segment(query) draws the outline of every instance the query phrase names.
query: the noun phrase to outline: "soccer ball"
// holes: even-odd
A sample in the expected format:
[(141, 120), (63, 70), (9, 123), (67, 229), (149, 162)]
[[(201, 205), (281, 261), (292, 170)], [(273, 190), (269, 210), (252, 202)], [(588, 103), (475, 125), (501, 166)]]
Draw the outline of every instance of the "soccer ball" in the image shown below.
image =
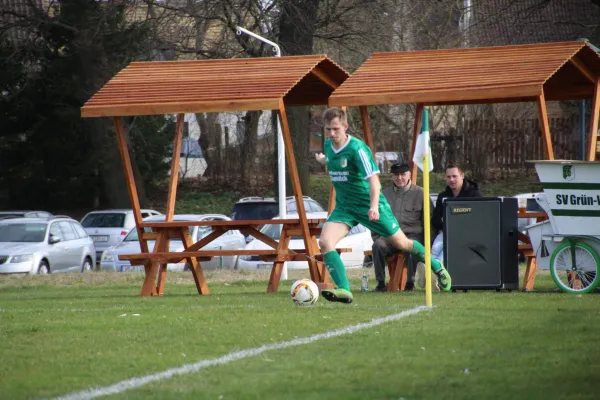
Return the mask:
[(290, 294), (294, 303), (301, 306), (309, 306), (313, 304), (318, 300), (319, 296), (319, 291), (318, 287), (312, 280), (308, 279), (302, 279), (295, 281), (291, 288)]

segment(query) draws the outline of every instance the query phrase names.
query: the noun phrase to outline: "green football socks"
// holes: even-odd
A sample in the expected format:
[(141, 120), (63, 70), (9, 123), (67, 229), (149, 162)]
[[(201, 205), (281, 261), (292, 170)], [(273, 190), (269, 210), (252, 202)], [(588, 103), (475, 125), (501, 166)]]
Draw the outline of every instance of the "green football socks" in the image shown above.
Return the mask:
[(350, 285), (347, 276), (345, 268), (340, 256), (336, 250), (332, 250), (324, 254), (323, 258), (327, 269), (333, 280), (338, 288), (344, 289), (350, 292)]
[[(413, 247), (410, 253), (417, 256), (418, 257), (420, 262), (425, 262), (425, 250), (423, 245), (419, 242), (415, 240), (413, 240)], [(438, 273), (442, 268), (441, 264), (437, 259), (431, 258), (431, 266), (434, 273)]]

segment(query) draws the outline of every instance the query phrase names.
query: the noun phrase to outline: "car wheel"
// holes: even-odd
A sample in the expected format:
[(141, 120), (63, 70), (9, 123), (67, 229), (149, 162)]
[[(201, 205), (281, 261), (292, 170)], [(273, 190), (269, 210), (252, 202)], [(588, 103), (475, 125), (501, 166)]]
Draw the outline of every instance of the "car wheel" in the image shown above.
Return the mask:
[(93, 270), (93, 266), (91, 261), (90, 259), (86, 257), (83, 263), (81, 271), (83, 273), (90, 272)]
[(46, 261), (41, 261), (38, 267), (38, 269), (37, 273), (41, 275), (48, 274), (50, 273), (50, 270), (48, 265)]

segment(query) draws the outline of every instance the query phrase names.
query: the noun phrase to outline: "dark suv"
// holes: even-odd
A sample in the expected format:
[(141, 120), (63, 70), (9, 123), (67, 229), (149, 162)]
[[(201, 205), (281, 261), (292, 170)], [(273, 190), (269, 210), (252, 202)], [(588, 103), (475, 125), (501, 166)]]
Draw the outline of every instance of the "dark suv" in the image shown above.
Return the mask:
[[(232, 209), (230, 217), (234, 220), (250, 220), (271, 219), (279, 215), (279, 205), (277, 199), (270, 197), (246, 197), (239, 200)], [(325, 211), (321, 205), (313, 199), (307, 196), (303, 196), (304, 204), (306, 212), (323, 212)], [(286, 207), (287, 213), (297, 213), (296, 201), (293, 196), (286, 197)]]

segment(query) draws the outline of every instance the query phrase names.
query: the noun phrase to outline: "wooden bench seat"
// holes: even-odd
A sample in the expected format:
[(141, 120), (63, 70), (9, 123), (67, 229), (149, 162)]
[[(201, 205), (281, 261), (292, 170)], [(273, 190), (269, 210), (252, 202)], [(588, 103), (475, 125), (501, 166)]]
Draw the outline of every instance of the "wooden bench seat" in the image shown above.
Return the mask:
[[(194, 258), (200, 261), (210, 261), (213, 257), (243, 255), (255, 255), (260, 257), (264, 261), (275, 261), (279, 253), (277, 249), (266, 249), (262, 250), (208, 250), (176, 252), (157, 252), (119, 255), (119, 260), (128, 260), (133, 265), (143, 265), (151, 259), (160, 263), (177, 263), (188, 258)], [(299, 249), (297, 250), (289, 250), (283, 254), (283, 261), (307, 261), (306, 249)], [(337, 253), (351, 252), (352, 248), (337, 248)], [(314, 258), (322, 262), (323, 254), (316, 254)]]
[[(267, 220), (222, 220), (216, 221), (212, 220), (198, 221), (163, 221), (141, 222), (141, 228), (177, 228), (195, 226), (243, 227), (279, 224), (289, 225), (294, 224), (300, 224), (300, 219), (269, 219)], [(307, 219), (309, 226), (317, 226), (325, 220), (323, 219), (313, 219)]]

